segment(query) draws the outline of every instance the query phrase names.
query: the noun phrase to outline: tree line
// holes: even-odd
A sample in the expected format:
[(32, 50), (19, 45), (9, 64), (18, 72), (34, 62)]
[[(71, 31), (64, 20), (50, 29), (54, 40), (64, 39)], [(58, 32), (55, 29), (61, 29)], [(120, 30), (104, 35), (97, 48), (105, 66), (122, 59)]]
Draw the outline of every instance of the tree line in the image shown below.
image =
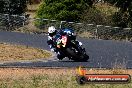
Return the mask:
[[(116, 11), (112, 17), (112, 19), (113, 21), (116, 26), (125, 27), (132, 27), (132, 1), (130, 0), (41, 0), (42, 2), (42, 4), (40, 6), (38, 11), (37, 12), (37, 17), (44, 18), (60, 20), (72, 21), (79, 22), (83, 20), (84, 20), (83, 16), (85, 12), (89, 11), (92, 7), (93, 10), (96, 10), (95, 6), (94, 8), (94, 3), (96, 2), (102, 1), (109, 4), (114, 6), (118, 8), (119, 10), (117, 13)], [(27, 8), (27, 2), (29, 2), (32, 0), (0, 0), (0, 13), (15, 14), (21, 14), (25, 13), (25, 12)], [(96, 13), (98, 14), (98, 10)], [(96, 18), (98, 15), (96, 16), (95, 14)], [(92, 20), (92, 17), (91, 18)]]
[[(113, 17), (112, 15), (112, 20), (114, 24), (114, 26), (117, 26), (125, 28), (126, 27), (132, 27), (132, 1), (130, 0), (43, 0), (43, 3), (41, 4), (39, 9), (37, 13), (37, 16), (41, 18), (55, 19), (59, 20), (74, 21), (81, 22), (79, 21), (85, 20), (83, 15), (85, 15), (84, 13), (89, 11), (92, 8), (93, 11), (89, 14), (88, 15), (94, 14), (96, 16), (92, 18), (92, 15), (88, 20), (94, 19), (93, 20), (93, 21), (97, 21), (99, 19), (95, 20), (97, 19), (94, 20), (95, 17), (96, 19), (98, 15), (98, 11), (95, 12), (96, 8), (94, 7), (94, 3), (97, 3), (101, 1), (102, 2), (108, 3), (119, 9), (119, 11), (114, 13)], [(94, 12), (96, 13), (91, 13)], [(101, 19), (103, 18), (98, 18)], [(88, 17), (87, 15), (86, 17)]]
[(115, 13), (114, 17), (113, 15), (115, 23), (117, 26), (124, 27), (129, 27), (127, 26), (132, 27), (132, 0), (103, 0), (119, 8), (119, 11)]

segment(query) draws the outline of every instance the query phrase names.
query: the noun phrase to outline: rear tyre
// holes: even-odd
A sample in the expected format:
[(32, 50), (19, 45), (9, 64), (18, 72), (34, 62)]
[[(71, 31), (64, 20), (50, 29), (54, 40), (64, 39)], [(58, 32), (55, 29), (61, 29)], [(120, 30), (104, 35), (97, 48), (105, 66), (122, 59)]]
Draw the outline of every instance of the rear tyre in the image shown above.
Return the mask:
[(73, 49), (70, 48), (67, 48), (66, 50), (69, 56), (72, 56), (74, 58), (78, 58), (78, 54), (77, 56), (75, 52)]
[(84, 57), (82, 59), (83, 62), (87, 62), (89, 58), (89, 56), (88, 55), (84, 55)]
[[(88, 62), (86, 61), (90, 58), (89, 57), (88, 55), (79, 55), (71, 48), (67, 48), (66, 50), (71, 57), (72, 55), (72, 60), (74, 60), (76, 62)], [(70, 57), (69, 59), (71, 59)]]

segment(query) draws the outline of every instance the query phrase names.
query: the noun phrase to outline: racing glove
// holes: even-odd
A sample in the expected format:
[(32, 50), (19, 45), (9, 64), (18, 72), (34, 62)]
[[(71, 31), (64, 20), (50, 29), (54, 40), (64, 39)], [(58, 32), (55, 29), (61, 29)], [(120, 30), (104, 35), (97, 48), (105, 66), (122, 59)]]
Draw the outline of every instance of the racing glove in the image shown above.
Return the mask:
[(82, 42), (79, 42), (79, 45), (82, 46)]

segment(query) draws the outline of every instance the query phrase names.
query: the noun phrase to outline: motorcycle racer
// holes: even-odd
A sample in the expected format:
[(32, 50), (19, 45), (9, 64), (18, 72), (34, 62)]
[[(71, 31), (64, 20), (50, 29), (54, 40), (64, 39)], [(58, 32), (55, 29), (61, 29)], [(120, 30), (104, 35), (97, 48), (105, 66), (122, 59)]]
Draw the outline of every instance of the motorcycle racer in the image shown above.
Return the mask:
[[(50, 26), (48, 29), (48, 38), (47, 43), (49, 46), (51, 51), (56, 53), (57, 54), (57, 58), (60, 60), (62, 60), (64, 57), (62, 53), (58, 51), (56, 46), (54, 44), (53, 38), (54, 39), (56, 35), (57, 34), (61, 34), (61, 35), (66, 33), (69, 34), (74, 35), (74, 34), (63, 30), (63, 29), (57, 31), (57, 30), (54, 26)], [(82, 46), (82, 43), (76, 40), (77, 44), (78, 42), (78, 45)], [(76, 39), (76, 37), (74, 38)]]
[(56, 28), (54, 26), (50, 26), (48, 29), (48, 37), (47, 44), (49, 45), (51, 52), (55, 52), (57, 54), (57, 58), (60, 60), (64, 58), (64, 56), (60, 53), (62, 52), (59, 52), (54, 44), (54, 41), (53, 40), (58, 32)]

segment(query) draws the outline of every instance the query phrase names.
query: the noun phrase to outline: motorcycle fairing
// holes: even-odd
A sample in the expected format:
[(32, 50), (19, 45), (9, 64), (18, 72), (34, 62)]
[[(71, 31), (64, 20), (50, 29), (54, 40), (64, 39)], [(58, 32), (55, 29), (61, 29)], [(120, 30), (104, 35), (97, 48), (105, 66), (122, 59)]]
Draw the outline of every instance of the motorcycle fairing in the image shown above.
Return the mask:
[(63, 45), (61, 46), (65, 47), (67, 42), (67, 36), (62, 36), (62, 40), (61, 38), (62, 42)]

